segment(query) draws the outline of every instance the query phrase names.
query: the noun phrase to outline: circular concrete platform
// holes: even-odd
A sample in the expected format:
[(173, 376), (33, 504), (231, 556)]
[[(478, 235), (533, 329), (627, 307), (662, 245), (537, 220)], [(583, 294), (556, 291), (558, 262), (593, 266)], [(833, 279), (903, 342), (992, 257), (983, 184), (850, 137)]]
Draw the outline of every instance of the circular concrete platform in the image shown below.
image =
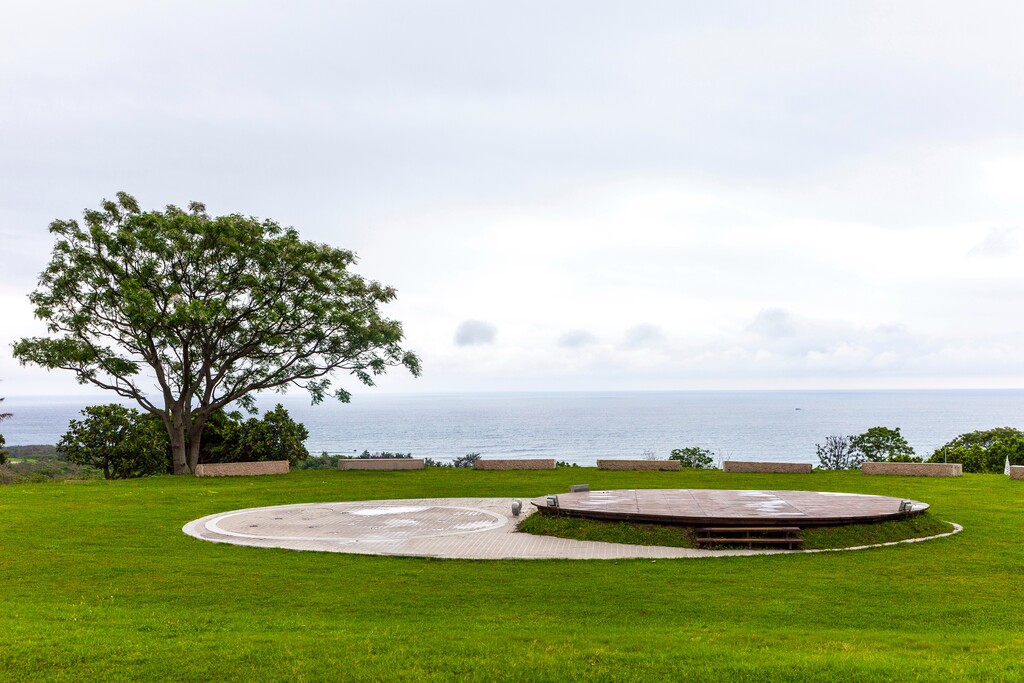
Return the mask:
[(566, 493), (535, 498), (531, 501), (534, 506), (546, 512), (598, 519), (699, 526), (791, 526), (806, 527), (877, 522), (900, 519), (912, 514), (921, 514), (930, 507), (925, 503), (884, 496), (845, 493), (805, 491), (689, 489), (638, 489)]
[(521, 518), (512, 517), (512, 498), (454, 498), (297, 504), (236, 510), (214, 514), (190, 522), (182, 528), (186, 534), (205, 541), (256, 547), (345, 553), (461, 559), (573, 559), (688, 558), (797, 552), (805, 551), (735, 549), (711, 550), (631, 545), (581, 541), (516, 532), (516, 523), (534, 510), (524, 505)]

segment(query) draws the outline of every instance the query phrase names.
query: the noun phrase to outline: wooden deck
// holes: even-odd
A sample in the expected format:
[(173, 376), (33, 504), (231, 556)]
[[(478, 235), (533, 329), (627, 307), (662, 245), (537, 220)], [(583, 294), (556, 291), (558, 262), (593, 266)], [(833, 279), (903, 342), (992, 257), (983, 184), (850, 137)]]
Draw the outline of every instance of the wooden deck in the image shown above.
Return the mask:
[[(639, 489), (566, 493), (541, 497), (531, 501), (541, 512), (610, 520), (701, 526), (791, 526), (804, 527), (876, 522), (904, 518), (909, 513), (900, 510), (901, 498), (843, 493), (803, 491), (688, 489)], [(910, 514), (918, 514), (928, 509), (928, 504), (912, 500)]]

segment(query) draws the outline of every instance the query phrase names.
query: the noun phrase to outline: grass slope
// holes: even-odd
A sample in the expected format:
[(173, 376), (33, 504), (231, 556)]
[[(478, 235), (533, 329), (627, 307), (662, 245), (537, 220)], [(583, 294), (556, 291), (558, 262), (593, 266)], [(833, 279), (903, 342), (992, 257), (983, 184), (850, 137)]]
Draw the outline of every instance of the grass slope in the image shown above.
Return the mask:
[[(279, 477), (220, 479), (162, 477), (131, 481), (0, 486), (0, 605), (0, 680), (532, 680), (944, 680), (1024, 680), (1024, 614), (1016, 588), (1024, 565), (1024, 485), (996, 475), (972, 475), (957, 479), (871, 477), (845, 472), (804, 475), (747, 475), (716, 472), (604, 472), (576, 469), (541, 472), (431, 470), (389, 473), (305, 471)], [(667, 561), (450, 561), (311, 553), (210, 544), (182, 535), (181, 525), (206, 514), (239, 508), (299, 502), (445, 496), (538, 496), (583, 482), (595, 488), (684, 487), (814, 489), (902, 496), (930, 502), (935, 517), (960, 522), (967, 530), (948, 539), (859, 552)]]
[[(519, 523), (518, 530), (528, 533), (587, 541), (597, 541), (626, 544), (694, 548), (698, 547), (696, 529), (692, 527), (635, 523), (589, 519), (564, 515), (532, 514)], [(871, 524), (860, 524), (804, 529), (801, 534), (804, 549), (838, 549), (882, 544), (908, 539), (915, 539), (935, 536), (953, 531), (953, 526), (926, 513), (916, 515), (910, 519)]]

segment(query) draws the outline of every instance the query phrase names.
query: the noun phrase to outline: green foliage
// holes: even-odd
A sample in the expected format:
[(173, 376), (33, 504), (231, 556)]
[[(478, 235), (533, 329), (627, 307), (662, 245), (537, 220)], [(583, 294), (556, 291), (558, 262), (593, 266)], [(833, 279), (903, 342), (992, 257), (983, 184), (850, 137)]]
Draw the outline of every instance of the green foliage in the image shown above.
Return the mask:
[[(418, 376), (421, 363), (415, 354), (402, 349), (402, 325), (381, 315), (380, 306), (394, 300), (396, 290), (350, 272), (357, 258), (350, 251), (301, 240), (296, 231), (271, 221), (236, 215), (210, 217), (201, 203), (191, 203), (187, 211), (170, 205), (163, 211), (142, 211), (132, 196), (118, 192), (117, 201), (104, 201), (100, 209), (85, 211), (84, 225), (74, 220), (54, 220), (49, 229), (56, 238), (50, 261), (30, 298), (37, 318), (46, 321), (51, 336), (20, 339), (13, 348), (19, 362), (74, 371), (78, 380), (130, 398), (163, 421), (169, 435), (174, 473), (192, 472), (199, 460), (204, 425), (215, 411), (235, 402), (251, 409), (254, 392), (298, 386), (307, 389), (316, 403), (329, 394), (334, 374), (346, 371), (368, 386), (391, 366), (403, 366)], [(350, 393), (339, 387), (332, 395), (347, 402)]]
[(265, 413), (261, 419), (252, 418), (242, 421), (240, 413), (220, 411), (207, 427), (212, 433), (212, 442), (203, 462), (246, 462), (287, 460), (294, 465), (308, 458), (309, 454), (303, 443), (308, 437), (308, 431), (303, 424), (295, 422), (280, 403), (274, 409)]
[(680, 526), (645, 524), (638, 524), (627, 522), (590, 519), (561, 515), (554, 515), (534, 512), (519, 523), (518, 530), (527, 533), (579, 540), (634, 545), (652, 545), (672, 547), (697, 548), (696, 537), (693, 528)]
[(471, 469), (476, 461), (481, 457), (481, 453), (470, 453), (463, 456), (456, 457), (449, 463), (428, 458), (424, 458), (424, 466), (431, 468), (442, 468)]
[(816, 444), (816, 453), (819, 460), (819, 468), (827, 470), (841, 470), (858, 469), (863, 460), (863, 456), (852, 448), (850, 437), (834, 434), (827, 437), (824, 445)]
[[(695, 528), (687, 527), (600, 520), (539, 513), (531, 515), (518, 524), (518, 530), (528, 533), (580, 540), (640, 545), (697, 548)], [(805, 549), (845, 548), (886, 543), (914, 538), (923, 538), (951, 532), (952, 526), (927, 514), (919, 514), (906, 519), (872, 524), (856, 524), (805, 529), (801, 533)]]
[(412, 459), (412, 453), (400, 453), (385, 451), (372, 453), (365, 449), (360, 455), (356, 456), (357, 459)]
[(964, 472), (979, 473), (1002, 473), (1007, 457), (1012, 465), (1024, 465), (1024, 432), (1010, 427), (1003, 427), (963, 434), (937, 449), (928, 461), (933, 462), (961, 463)]
[(168, 472), (167, 436), (159, 422), (153, 419), (145, 419), (138, 411), (116, 404), (87, 407), (80, 413), (86, 417), (81, 420), (71, 420), (68, 431), (62, 436), (56, 448), (72, 463), (94, 467), (101, 470), (105, 479), (122, 479)]
[[(7, 460), (8, 452), (3, 448), (6, 443), (5, 439), (1, 433), (0, 436), (0, 465), (4, 464)], [(10, 413), (4, 413), (0, 412), (0, 422), (12, 416)], [(0, 404), (5, 399), (0, 398)]]
[(899, 427), (892, 429), (880, 426), (871, 428), (859, 435), (850, 437), (850, 447), (860, 459), (873, 462), (921, 462), (921, 458), (915, 457), (913, 449), (901, 434)]
[[(749, 682), (1020, 681), (1024, 672), (1024, 612), (1007, 594), (1021, 577), (1021, 483), (996, 475), (966, 475), (960, 478), (865, 477), (853, 472), (816, 472), (813, 489), (911, 498), (932, 504), (931, 515), (963, 524), (966, 531), (950, 538), (867, 551), (670, 560), (564, 561), (471, 561), (286, 551), (205, 543), (182, 536), (180, 526), (201, 516), (238, 509), (303, 502), (468, 497), (530, 498), (563, 491), (583, 480), (595, 489), (664, 488), (674, 475), (664, 472), (625, 472), (588, 469), (494, 472), (434, 469), (406, 473), (313, 471), (270, 477), (153, 477), (123, 481), (17, 485), (0, 490), (4, 519), (0, 542), (0, 575), (4, 579), (0, 656), (4, 681), (318, 681), (329, 677), (373, 681), (742, 681)], [(743, 474), (742, 489), (807, 488), (807, 475)], [(703, 488), (737, 488), (736, 475), (714, 470), (691, 470), (686, 482)], [(338, 577), (360, 577), (356, 589), (341, 589)]]
[(686, 447), (672, 450), (668, 460), (680, 461), (681, 467), (685, 467), (699, 469), (711, 469), (715, 467), (714, 462), (714, 454), (712, 451), (698, 447)]

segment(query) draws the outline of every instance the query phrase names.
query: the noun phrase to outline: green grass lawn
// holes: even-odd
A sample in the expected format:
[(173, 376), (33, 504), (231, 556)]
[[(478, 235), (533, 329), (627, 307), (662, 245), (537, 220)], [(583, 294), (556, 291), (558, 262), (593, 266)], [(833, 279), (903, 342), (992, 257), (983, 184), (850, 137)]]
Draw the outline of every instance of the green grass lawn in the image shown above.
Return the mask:
[[(969, 475), (956, 479), (870, 477), (848, 472), (801, 475), (746, 475), (717, 472), (610, 472), (575, 468), (541, 472), (442, 470), (387, 472), (302, 471), (279, 477), (216, 479), (161, 477), (135, 481), (29, 484), (0, 486), (0, 680), (574, 680), (928, 680), (1024, 680), (1024, 607), (1019, 590), (1024, 563), (1024, 483), (993, 475)], [(951, 538), (855, 552), (655, 561), (453, 561), (312, 553), (211, 544), (184, 536), (181, 525), (204, 515), (237, 508), (304, 502), (451, 496), (535, 496), (563, 491), (576, 482), (595, 488), (690, 487), (808, 489), (884, 494), (929, 502), (935, 517), (962, 523), (966, 531)]]

